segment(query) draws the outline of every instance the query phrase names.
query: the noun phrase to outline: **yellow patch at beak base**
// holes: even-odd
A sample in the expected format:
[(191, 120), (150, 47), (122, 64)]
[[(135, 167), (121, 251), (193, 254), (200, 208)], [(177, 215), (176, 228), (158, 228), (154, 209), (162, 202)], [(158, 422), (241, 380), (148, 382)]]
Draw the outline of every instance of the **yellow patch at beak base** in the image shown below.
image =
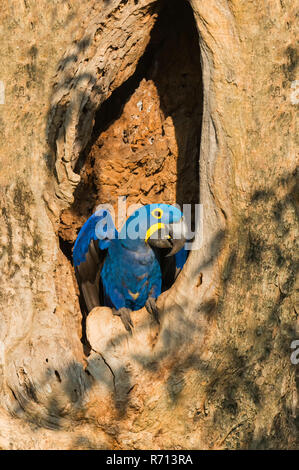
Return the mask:
[(164, 228), (165, 226), (165, 224), (160, 222), (155, 224), (154, 224), (148, 229), (146, 233), (145, 242), (147, 242), (148, 238), (150, 238), (153, 233), (154, 233), (161, 228)]

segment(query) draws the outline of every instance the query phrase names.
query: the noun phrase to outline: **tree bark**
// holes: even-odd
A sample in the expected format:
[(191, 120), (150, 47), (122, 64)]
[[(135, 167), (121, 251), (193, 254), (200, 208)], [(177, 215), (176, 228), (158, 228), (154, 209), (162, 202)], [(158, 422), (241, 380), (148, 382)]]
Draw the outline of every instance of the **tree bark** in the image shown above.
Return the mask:
[[(296, 86), (295, 5), (290, 1), (190, 0), (198, 35), (203, 87), (203, 111), (200, 148), (198, 197), (203, 209), (200, 249), (191, 252), (186, 265), (175, 284), (159, 297), (160, 325), (153, 324), (144, 309), (133, 314), (134, 330), (131, 337), (107, 308), (94, 309), (83, 323), (73, 269), (59, 240), (61, 214), (72, 206), (80, 179), (76, 167), (91, 139), (96, 114), (113, 93), (132, 76), (147, 47), (154, 24), (167, 2), (160, 0), (13, 1), (4, 1), (0, 7), (2, 56), (1, 79), (5, 87), (5, 103), (0, 105), (1, 160), (0, 183), (1, 226), (0, 231), (1, 281), (0, 380), (0, 447), (16, 449), (90, 448), (105, 449), (202, 449), (293, 448), (297, 447), (298, 405), (298, 367), (291, 362), (291, 342), (298, 338), (298, 309), (295, 302), (295, 285), (298, 261), (296, 214), (297, 209), (295, 136)], [(91, 347), (90, 355), (86, 355), (80, 339), (85, 333)], [(196, 115), (200, 133), (200, 117)]]

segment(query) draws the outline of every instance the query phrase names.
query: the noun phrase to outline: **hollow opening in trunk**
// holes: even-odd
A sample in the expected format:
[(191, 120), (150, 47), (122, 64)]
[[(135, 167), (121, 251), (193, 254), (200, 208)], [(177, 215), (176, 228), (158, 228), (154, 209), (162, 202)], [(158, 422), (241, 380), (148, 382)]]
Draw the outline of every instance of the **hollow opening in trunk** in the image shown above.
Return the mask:
[(171, 204), (195, 204), (199, 202), (199, 159), (203, 98), (203, 91), (199, 39), (191, 7), (188, 3), (182, 0), (173, 0), (165, 3), (160, 12), (151, 34), (151, 39), (143, 55), (137, 65), (135, 73), (107, 99), (97, 111), (92, 136), (87, 146), (79, 157), (75, 170), (82, 178), (75, 192), (75, 199), (73, 205), (62, 213), (59, 234), (64, 253), (70, 260), (72, 248), (81, 227), (99, 204), (108, 203), (113, 205), (117, 219), (117, 206), (119, 197), (126, 197), (127, 207), (133, 204), (147, 204), (161, 202)]

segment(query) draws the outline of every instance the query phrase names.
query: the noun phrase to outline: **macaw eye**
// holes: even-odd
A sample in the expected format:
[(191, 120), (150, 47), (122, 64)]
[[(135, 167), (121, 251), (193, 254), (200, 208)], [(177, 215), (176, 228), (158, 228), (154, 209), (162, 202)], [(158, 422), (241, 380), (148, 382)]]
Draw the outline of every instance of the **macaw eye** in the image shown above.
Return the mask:
[(154, 209), (151, 214), (156, 218), (159, 219), (161, 218), (163, 214), (163, 210), (161, 209)]

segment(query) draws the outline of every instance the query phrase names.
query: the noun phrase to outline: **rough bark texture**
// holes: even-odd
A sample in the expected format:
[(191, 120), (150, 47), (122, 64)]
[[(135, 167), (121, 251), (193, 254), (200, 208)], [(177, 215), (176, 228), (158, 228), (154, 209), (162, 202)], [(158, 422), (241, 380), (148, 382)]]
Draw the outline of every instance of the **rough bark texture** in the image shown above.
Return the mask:
[[(295, 304), (295, 286), (298, 249), (296, 245), (296, 204), (295, 101), (291, 100), (292, 82), (296, 79), (295, 8), (292, 1), (195, 0), (191, 1), (119, 0), (87, 1), (3, 0), (0, 7), (1, 78), (5, 85), (5, 105), (0, 104), (1, 194), (0, 254), (1, 258), (0, 401), (0, 448), (113, 448), (117, 449), (172, 448), (293, 448), (297, 447), (298, 406), (295, 365), (290, 362), (290, 344), (298, 335), (298, 309)], [(174, 286), (159, 298), (161, 320), (159, 328), (153, 324), (144, 309), (133, 314), (134, 332), (131, 337), (107, 308), (94, 309), (83, 323), (71, 261), (71, 246), (78, 228), (97, 203), (123, 193), (121, 185), (134, 203), (160, 200), (184, 202), (199, 200), (204, 207), (202, 248), (193, 252)], [(152, 54), (158, 65), (147, 63), (146, 71), (138, 69), (164, 9), (171, 7), (189, 31), (197, 30), (199, 56), (184, 54), (185, 34), (181, 43), (154, 40)], [(186, 83), (194, 99), (172, 89)], [(139, 102), (151, 107), (148, 118), (143, 117)], [(151, 183), (166, 182), (158, 196)], [(187, 82), (179, 81), (180, 69), (186, 68)], [(178, 60), (167, 70), (167, 55)], [(83, 344), (87, 338), (92, 349), (87, 356)], [(169, 14), (169, 23), (177, 28), (177, 19)], [(203, 117), (201, 113), (201, 81), (203, 85)], [(134, 129), (134, 113), (141, 123)], [(129, 184), (130, 171), (137, 175)], [(117, 115), (117, 100), (123, 100)]]

